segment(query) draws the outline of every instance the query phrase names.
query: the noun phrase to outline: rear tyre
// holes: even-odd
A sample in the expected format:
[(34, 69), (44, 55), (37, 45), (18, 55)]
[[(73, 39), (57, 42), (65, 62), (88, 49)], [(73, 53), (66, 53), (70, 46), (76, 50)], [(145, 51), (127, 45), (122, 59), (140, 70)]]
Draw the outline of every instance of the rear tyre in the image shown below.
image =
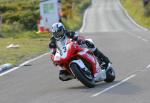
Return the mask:
[(113, 68), (112, 67), (108, 67), (110, 68), (106, 70), (106, 79), (104, 81), (109, 83), (114, 81), (115, 79), (115, 72)]
[(95, 83), (92, 73), (90, 76), (89, 71), (87, 74), (83, 71), (81, 69), (76, 63), (72, 63), (71, 65), (70, 63), (70, 67), (72, 71), (78, 80), (82, 83), (87, 87), (91, 88), (95, 87)]

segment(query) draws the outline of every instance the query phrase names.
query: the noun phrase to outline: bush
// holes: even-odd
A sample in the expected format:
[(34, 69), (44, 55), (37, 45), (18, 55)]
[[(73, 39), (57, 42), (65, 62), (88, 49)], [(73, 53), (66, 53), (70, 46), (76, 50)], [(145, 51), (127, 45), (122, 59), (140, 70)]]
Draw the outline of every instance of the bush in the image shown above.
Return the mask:
[(13, 22), (10, 26), (10, 23), (9, 25), (5, 24), (1, 27), (5, 28), (3, 29), (5, 33), (7, 31), (10, 32), (19, 32), (23, 31), (24, 26), (21, 24), (17, 22)]
[(65, 27), (72, 30), (76, 30), (80, 28), (82, 24), (83, 14), (84, 10), (91, 4), (91, 0), (62, 0), (62, 6), (63, 4), (62, 8), (62, 12), (63, 16), (62, 21), (65, 25)]
[(0, 3), (0, 12), (1, 10), (0, 14), (3, 18), (3, 23), (8, 24), (8, 25), (16, 22), (21, 23), (19, 24), (23, 25), (24, 29), (32, 30), (36, 28), (36, 23), (39, 18), (39, 0), (38, 1), (36, 0), (29, 0), (28, 2), (25, 0), (9, 0), (5, 2), (2, 0)]
[(1, 31), (0, 33), (0, 38), (3, 38), (4, 37)]
[(148, 4), (144, 6), (144, 11), (146, 16), (150, 16), (150, 1)]

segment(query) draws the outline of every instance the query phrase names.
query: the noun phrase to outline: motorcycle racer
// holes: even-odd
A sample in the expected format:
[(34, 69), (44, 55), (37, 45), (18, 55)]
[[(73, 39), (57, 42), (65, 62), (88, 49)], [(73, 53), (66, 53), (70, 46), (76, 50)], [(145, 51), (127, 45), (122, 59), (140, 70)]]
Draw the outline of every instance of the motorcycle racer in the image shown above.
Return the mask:
[[(57, 45), (59, 42), (65, 42), (63, 41), (67, 38), (70, 38), (75, 41), (77, 41), (79, 45), (85, 44), (88, 49), (92, 51), (96, 58), (97, 58), (98, 62), (104, 70), (108, 68), (108, 66), (110, 63), (109, 59), (101, 52), (100, 51), (98, 48), (96, 48), (93, 42), (85, 39), (84, 41), (84, 39), (80, 39), (77, 33), (76, 32), (65, 29), (64, 25), (61, 23), (54, 23), (52, 26), (52, 36), (50, 40), (49, 46), (51, 53), (51, 54), (55, 55), (56, 51)], [(70, 80), (74, 78), (73, 76), (69, 74), (67, 70), (61, 69), (59, 73), (59, 79), (63, 81), (65, 81)], [(96, 70), (97, 72), (95, 75), (94, 73), (95, 81), (99, 81), (99, 79), (103, 79), (103, 81), (106, 77), (106, 74), (100, 70)], [(103, 77), (101, 76), (102, 74), (103, 76)]]

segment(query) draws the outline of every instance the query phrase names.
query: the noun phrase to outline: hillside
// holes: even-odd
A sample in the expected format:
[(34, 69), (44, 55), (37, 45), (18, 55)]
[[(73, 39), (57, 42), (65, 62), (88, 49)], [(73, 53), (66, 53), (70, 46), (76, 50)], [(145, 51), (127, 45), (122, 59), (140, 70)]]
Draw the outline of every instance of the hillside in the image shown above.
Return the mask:
[[(36, 26), (37, 21), (39, 18), (40, 17), (39, 6), (40, 1), (38, 0), (28, 0), (28, 2), (25, 0), (0, 0), (0, 16), (4, 17), (3, 18), (2, 32), (6, 33), (4, 34), (10, 36), (17, 35), (14, 33), (18, 32), (21, 33), (19, 32), (30, 30), (30, 31), (37, 30), (37, 24)], [(82, 15), (85, 8), (90, 4), (90, 0), (61, 0), (62, 2), (62, 12), (63, 16), (62, 20), (67, 28), (73, 29), (74, 30), (79, 29), (82, 23)], [(13, 35), (10, 35), (10, 33), (13, 33)]]
[[(150, 29), (150, 1), (149, 4), (144, 7), (143, 2), (143, 0), (120, 0), (122, 4), (128, 12), (129, 14), (138, 24), (143, 26), (149, 29)], [(145, 12), (145, 10), (149, 10), (149, 14), (148, 16)]]
[(28, 2), (25, 0), (1, 0), (0, 3), (0, 14), (3, 18), (3, 23), (6, 25), (3, 25), (3, 30), (4, 32), (11, 31), (17, 31), (15, 32), (26, 29), (28, 30), (32, 30), (36, 28), (36, 24), (37, 20), (39, 17), (39, 1), (37, 0), (28, 0)]

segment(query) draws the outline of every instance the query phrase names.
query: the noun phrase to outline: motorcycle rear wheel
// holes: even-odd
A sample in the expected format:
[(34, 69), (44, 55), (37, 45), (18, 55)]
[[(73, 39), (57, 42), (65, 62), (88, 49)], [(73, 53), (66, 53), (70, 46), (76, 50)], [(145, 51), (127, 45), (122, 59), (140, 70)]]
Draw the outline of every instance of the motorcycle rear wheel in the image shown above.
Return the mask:
[(104, 81), (108, 83), (113, 82), (115, 79), (115, 72), (113, 68), (111, 67), (107, 70), (106, 71), (106, 79)]

